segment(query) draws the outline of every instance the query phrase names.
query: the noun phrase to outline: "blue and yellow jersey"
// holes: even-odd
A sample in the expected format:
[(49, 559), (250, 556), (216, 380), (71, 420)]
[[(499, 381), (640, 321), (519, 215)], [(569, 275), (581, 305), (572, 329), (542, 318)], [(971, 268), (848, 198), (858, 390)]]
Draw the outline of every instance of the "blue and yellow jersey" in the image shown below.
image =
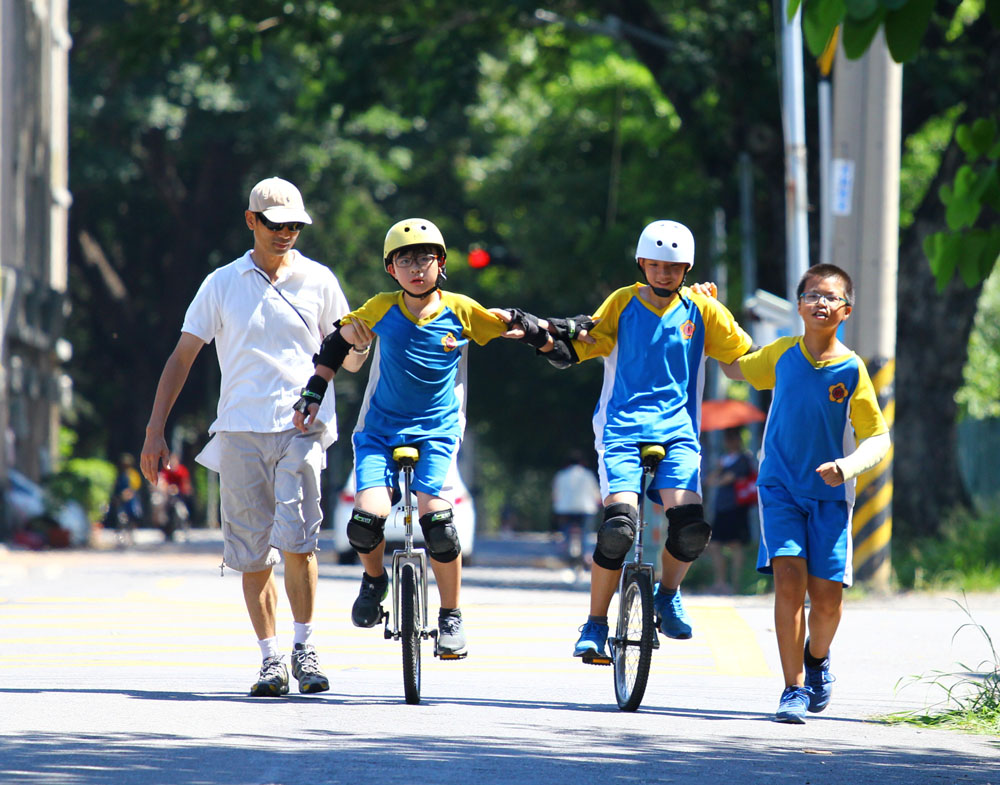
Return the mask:
[(442, 291), (438, 309), (430, 316), (417, 320), (405, 307), (402, 292), (380, 293), (342, 320), (358, 319), (366, 323), (378, 337), (368, 384), (355, 432), (368, 432), (388, 436), (461, 438), (465, 428), (466, 350), (470, 339), (481, 345), (503, 334), (507, 329), (505, 323), (472, 299), (462, 295)]
[(841, 458), (853, 452), (858, 441), (889, 431), (879, 407), (875, 391), (863, 361), (853, 352), (830, 360), (814, 361), (800, 337), (782, 337), (739, 360), (739, 366), (748, 382), (757, 389), (773, 389), (774, 393), (765, 427), (758, 480), (759, 485), (780, 485), (797, 497), (854, 502), (854, 480), (837, 487), (829, 487), (815, 471), (821, 464)]
[(709, 356), (728, 364), (743, 355), (752, 345), (752, 340), (718, 300), (695, 293), (687, 288), (664, 309), (658, 309), (638, 296), (643, 284), (638, 283), (618, 290), (608, 297), (593, 316), (600, 320), (591, 333), (596, 342), (592, 344), (573, 341), (580, 361), (595, 357), (605, 357), (604, 382), (593, 420), (596, 446), (600, 449), (605, 443), (668, 442), (683, 436), (698, 442), (705, 359)]

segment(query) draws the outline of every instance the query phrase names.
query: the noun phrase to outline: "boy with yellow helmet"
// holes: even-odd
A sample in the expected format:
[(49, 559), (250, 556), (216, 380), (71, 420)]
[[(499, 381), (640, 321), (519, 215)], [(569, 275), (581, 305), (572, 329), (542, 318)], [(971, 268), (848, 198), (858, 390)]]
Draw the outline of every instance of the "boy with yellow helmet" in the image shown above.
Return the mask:
[(465, 424), (466, 352), (470, 340), (482, 345), (506, 333), (507, 322), (468, 297), (439, 289), (445, 277), (446, 246), (439, 228), (424, 218), (410, 218), (394, 224), (386, 235), (383, 253), (384, 267), (402, 291), (380, 293), (342, 319), (314, 358), (316, 374), (309, 380), (296, 407), (294, 424), (304, 430), (311, 424), (328, 384), (350, 351), (368, 352), (373, 332), (377, 339), (369, 381), (353, 439), (355, 457), (356, 503), (347, 531), (352, 546), (359, 554), (364, 568), (359, 595), (352, 609), (352, 622), (359, 627), (374, 627), (381, 617), (381, 603), (387, 594), (388, 578), (383, 567), (385, 521), (398, 490), (398, 471), (392, 458), (393, 448), (412, 444), (421, 450), (413, 478), (419, 518), (441, 600), (436, 653), (462, 658), (467, 650), (459, 604), (461, 577), (461, 546), (453, 523), (448, 469), (456, 459)]

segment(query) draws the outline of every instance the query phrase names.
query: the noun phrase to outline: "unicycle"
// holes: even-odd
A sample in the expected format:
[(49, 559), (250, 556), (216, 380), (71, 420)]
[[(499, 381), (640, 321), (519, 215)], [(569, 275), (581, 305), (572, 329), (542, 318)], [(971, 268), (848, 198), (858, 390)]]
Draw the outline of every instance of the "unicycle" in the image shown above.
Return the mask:
[(660, 460), (665, 456), (664, 446), (657, 444), (639, 445), (642, 470), (638, 505), (639, 519), (633, 560), (623, 567), (618, 589), (619, 602), (616, 632), (608, 641), (613, 666), (615, 693), (619, 708), (623, 711), (634, 711), (639, 707), (646, 689), (653, 649), (659, 647), (654, 617), (653, 592), (655, 569), (652, 563), (643, 563), (643, 539), (645, 526), (644, 501), (648, 479), (652, 477)]
[(392, 553), (392, 627), (390, 631), (390, 615), (384, 613), (385, 624), (384, 637), (402, 642), (403, 677), (405, 701), (409, 704), (418, 704), (420, 700), (421, 676), (421, 641), (436, 636), (437, 629), (427, 631), (428, 590), (426, 550), (413, 548), (412, 536), (415, 507), (411, 497), (411, 486), (414, 466), (419, 456), (417, 448), (410, 446), (394, 448), (393, 459), (400, 468), (403, 476), (404, 548)]

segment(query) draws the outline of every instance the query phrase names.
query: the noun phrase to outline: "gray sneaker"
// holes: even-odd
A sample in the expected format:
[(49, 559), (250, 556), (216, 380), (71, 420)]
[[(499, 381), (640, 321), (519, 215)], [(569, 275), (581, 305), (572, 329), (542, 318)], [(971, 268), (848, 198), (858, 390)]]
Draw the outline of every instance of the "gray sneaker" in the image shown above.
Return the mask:
[(460, 610), (455, 609), (447, 612), (443, 611), (439, 612), (439, 625), (436, 643), (436, 654), (448, 658), (459, 658), (467, 655), (466, 639)]
[(281, 656), (274, 656), (264, 660), (256, 681), (251, 687), (250, 696), (261, 697), (276, 697), (289, 693), (289, 680), (287, 667)]
[(300, 693), (315, 693), (329, 690), (329, 681), (326, 675), (319, 669), (318, 660), (314, 647), (308, 644), (295, 644), (291, 658), (292, 674), (298, 681)]

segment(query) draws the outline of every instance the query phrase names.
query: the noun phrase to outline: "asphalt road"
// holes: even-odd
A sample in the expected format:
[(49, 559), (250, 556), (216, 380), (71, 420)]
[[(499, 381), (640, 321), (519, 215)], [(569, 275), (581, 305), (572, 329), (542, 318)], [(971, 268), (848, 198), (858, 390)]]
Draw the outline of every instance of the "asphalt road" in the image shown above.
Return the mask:
[[(649, 782), (844, 783), (1000, 783), (1000, 739), (881, 723), (871, 718), (929, 704), (937, 695), (924, 681), (896, 690), (901, 677), (978, 668), (990, 649), (948, 596), (916, 595), (881, 598), (851, 594), (833, 655), (837, 680), (830, 709), (799, 727), (771, 722), (781, 686), (768, 597), (687, 597), (696, 632), (691, 641), (660, 641), (642, 708), (632, 715), (617, 711), (610, 669), (584, 665), (569, 655), (587, 607), (586, 585), (561, 568), (514, 565), (515, 544), (501, 542), (493, 559), (487, 543), (465, 575), (463, 606), (470, 643), (469, 659), (448, 663), (434, 660), (425, 644), (422, 703), (412, 707), (403, 702), (399, 644), (350, 625), (349, 612), (360, 569), (321, 562), (316, 644), (333, 689), (320, 695), (262, 699), (246, 696), (260, 659), (242, 603), (238, 574), (219, 575), (217, 542), (198, 542), (182, 546), (142, 545), (127, 551), (0, 552), (0, 784), (289, 785), (300, 783), (517, 783), (521, 785)], [(967, 600), (977, 620), (1000, 641), (1000, 596), (971, 595)], [(292, 625), (282, 598), (278, 635), (289, 646)], [(528, 543), (529, 562), (546, 564), (544, 546)]]

